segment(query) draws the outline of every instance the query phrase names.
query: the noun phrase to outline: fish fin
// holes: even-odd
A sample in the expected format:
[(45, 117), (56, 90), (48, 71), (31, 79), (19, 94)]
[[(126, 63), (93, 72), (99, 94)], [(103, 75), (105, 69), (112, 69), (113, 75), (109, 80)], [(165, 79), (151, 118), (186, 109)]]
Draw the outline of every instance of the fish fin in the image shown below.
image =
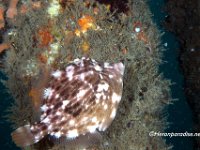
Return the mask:
[(33, 144), (37, 142), (38, 142), (39, 139), (36, 140), (34, 136), (31, 132), (30, 127), (31, 126), (28, 125), (21, 127), (17, 129), (13, 132), (11, 133), (12, 139), (17, 146), (22, 147), (28, 146)]
[(81, 149), (88, 148), (90, 147), (99, 145), (102, 140), (102, 135), (97, 131), (93, 133), (88, 133), (84, 135), (80, 135), (76, 138), (72, 139), (67, 139), (66, 137), (54, 138), (53, 140), (54, 144), (63, 146), (64, 145), (69, 149)]
[(121, 61), (120, 63), (118, 63), (114, 64), (114, 66), (115, 70), (121, 74), (122, 76), (124, 74), (125, 66)]

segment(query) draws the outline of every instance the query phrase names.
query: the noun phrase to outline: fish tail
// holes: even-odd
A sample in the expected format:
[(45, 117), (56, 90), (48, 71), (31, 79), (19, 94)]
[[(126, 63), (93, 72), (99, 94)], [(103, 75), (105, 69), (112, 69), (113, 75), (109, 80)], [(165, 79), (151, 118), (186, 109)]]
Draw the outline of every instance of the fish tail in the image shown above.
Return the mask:
[(40, 139), (40, 137), (35, 138), (35, 135), (31, 132), (30, 125), (25, 125), (27, 126), (20, 127), (13, 132), (11, 133), (12, 139), (17, 146), (22, 147), (28, 146), (33, 144), (39, 141)]

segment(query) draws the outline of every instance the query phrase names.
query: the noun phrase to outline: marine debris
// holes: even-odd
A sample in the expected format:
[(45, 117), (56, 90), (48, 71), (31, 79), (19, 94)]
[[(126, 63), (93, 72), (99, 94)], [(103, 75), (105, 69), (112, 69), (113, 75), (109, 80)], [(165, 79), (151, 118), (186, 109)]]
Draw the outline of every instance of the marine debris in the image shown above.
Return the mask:
[[(167, 125), (166, 119), (163, 110), (170, 102), (170, 81), (166, 80), (157, 70), (161, 62), (163, 49), (160, 45), (160, 34), (151, 20), (149, 9), (145, 2), (140, 0), (124, 2), (124, 11), (116, 10), (113, 2), (79, 0), (49, 0), (43, 1), (35, 8), (32, 1), (25, 1), (18, 3), (16, 9), (23, 11), (14, 16), (13, 21), (9, 22), (10, 28), (4, 35), (4, 43), (11, 43), (7, 50), (1, 55), (5, 55), (4, 60), (4, 66), (2, 70), (8, 78), (4, 83), (15, 101), (10, 109), (8, 118), (13, 124), (13, 129), (20, 128), (13, 134), (13, 140), (20, 146), (27, 146), (26, 149), (37, 150), (42, 150), (47, 149), (51, 150), (74, 149), (93, 149), (102, 150), (125, 149), (130, 150), (134, 149), (165, 150), (170, 148), (161, 137), (152, 137), (148, 135), (152, 131), (156, 131), (163, 132)], [(61, 106), (54, 105), (45, 107), (44, 99), (51, 95), (52, 91), (48, 89), (50, 79), (49, 74), (59, 78), (63, 71), (71, 65), (81, 58), (87, 58), (94, 63), (98, 62), (95, 70), (103, 73), (99, 75), (101, 79), (114, 78), (109, 83), (98, 86), (92, 90), (102, 90), (111, 89), (111, 91), (118, 90), (120, 94), (112, 94), (112, 98), (98, 111), (88, 113), (87, 118), (92, 114), (103, 113), (103, 108), (112, 119), (103, 126), (104, 121), (110, 120), (105, 117), (105, 120), (96, 118), (92, 115), (91, 121), (101, 120), (98, 125), (89, 129), (96, 131), (105, 128), (105, 132), (90, 135), (86, 132), (67, 134), (75, 140), (71, 140), (59, 136), (65, 131), (59, 132), (60, 129), (50, 132), (44, 129), (51, 127), (43, 126), (37, 127), (37, 122), (42, 120), (46, 124), (56, 118), (48, 118), (58, 111), (65, 104), (67, 107), (68, 100), (62, 102)], [(15, 138), (19, 137), (16, 133), (21, 133), (21, 129), (28, 132), (32, 126), (32, 133), (38, 134), (37, 140), (31, 136), (27, 136), (27, 143), (22, 143)], [(66, 94), (74, 91), (68, 91), (62, 86), (67, 85), (59, 83), (57, 88), (60, 93), (54, 96), (53, 101), (57, 99), (63, 92)], [(65, 110), (75, 112), (76, 106), (86, 107), (85, 102), (92, 98), (88, 97), (82, 100), (82, 105), (75, 105)], [(116, 74), (124, 64), (126, 69), (123, 74), (123, 78), (120, 76), (115, 84)], [(85, 118), (80, 117), (78, 120), (71, 120), (68, 122), (72, 125), (79, 121), (76, 125), (82, 125), (83, 128), (88, 126), (83, 125), (79, 122)], [(104, 72), (106, 67), (109, 69), (116, 68), (110, 64), (118, 64), (122, 62), (114, 72)], [(117, 104), (115, 108), (119, 105), (118, 109), (113, 109), (112, 105), (106, 105), (109, 101)], [(118, 81), (123, 83), (124, 86), (121, 94), (121, 86), (116, 85)], [(107, 99), (108, 94), (95, 96)], [(82, 85), (78, 85), (75, 89), (76, 93)], [(56, 107), (55, 112), (47, 112)], [(83, 71), (79, 74), (85, 74), (88, 70)], [(79, 83), (68, 83), (74, 86)], [(74, 97), (82, 94), (75, 93)], [(83, 75), (79, 77), (86, 79)], [(105, 114), (99, 116), (101, 119)], [(70, 71), (67, 73), (70, 78)], [(53, 137), (46, 134), (51, 134), (55, 137)], [(42, 127), (44, 132), (40, 132)], [(18, 127), (29, 125), (22, 128)], [(41, 96), (44, 91), (44, 97)], [(87, 110), (96, 110), (96, 108)], [(93, 80), (92, 76), (88, 76)]]

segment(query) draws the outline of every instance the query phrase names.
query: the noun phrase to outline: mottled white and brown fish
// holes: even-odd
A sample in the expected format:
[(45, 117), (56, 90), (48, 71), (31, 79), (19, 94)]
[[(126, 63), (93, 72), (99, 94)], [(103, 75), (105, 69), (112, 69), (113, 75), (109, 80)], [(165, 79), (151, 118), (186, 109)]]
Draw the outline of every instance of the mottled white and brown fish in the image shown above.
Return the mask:
[(117, 111), (118, 105), (121, 99), (123, 86), (123, 82), (124, 66), (122, 62), (116, 63), (108, 63), (106, 62), (102, 63), (89, 58), (76, 59), (65, 68), (65, 70), (57, 70), (51, 73), (50, 79), (43, 92), (43, 96), (42, 100), (40, 121), (33, 124), (24, 126), (17, 129), (12, 133), (12, 138), (16, 145), (20, 147), (24, 147), (38, 142), (47, 135), (51, 135), (57, 138), (75, 139), (82, 136), (90, 134), (94, 134), (99, 131), (105, 131), (109, 126), (115, 117)]

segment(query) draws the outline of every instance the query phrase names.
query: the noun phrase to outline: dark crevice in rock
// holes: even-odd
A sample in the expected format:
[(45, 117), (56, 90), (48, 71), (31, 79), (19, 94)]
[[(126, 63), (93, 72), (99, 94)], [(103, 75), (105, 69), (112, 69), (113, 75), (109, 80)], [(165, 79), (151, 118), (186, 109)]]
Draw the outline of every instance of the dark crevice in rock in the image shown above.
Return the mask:
[[(188, 102), (193, 112), (194, 118), (194, 132), (200, 133), (200, 40), (199, 36), (200, 32), (200, 1), (198, 0), (182, 0), (176, 1), (172, 0), (168, 0), (166, 10), (169, 15), (166, 17), (165, 26), (168, 30), (172, 32), (178, 37), (180, 45), (180, 52), (179, 61), (184, 75), (185, 81), (184, 86), (187, 99)], [(196, 139), (195, 137), (195, 142), (194, 149), (199, 149), (200, 147), (200, 139), (198, 136)]]

